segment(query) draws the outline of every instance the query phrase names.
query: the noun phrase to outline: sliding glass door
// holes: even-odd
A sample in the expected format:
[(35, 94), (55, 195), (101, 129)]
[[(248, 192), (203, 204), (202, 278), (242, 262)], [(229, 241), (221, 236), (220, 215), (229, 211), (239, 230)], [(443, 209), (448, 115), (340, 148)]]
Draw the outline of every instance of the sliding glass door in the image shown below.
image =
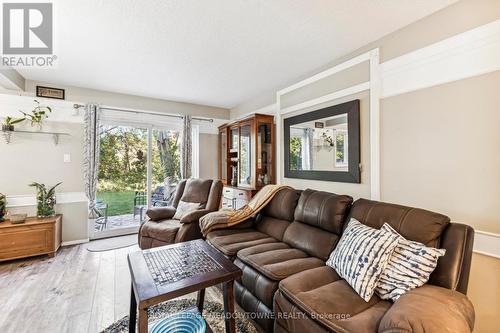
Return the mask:
[(151, 206), (158, 207), (171, 205), (175, 191), (176, 186), (181, 176), (180, 171), (180, 142), (181, 136), (179, 130), (170, 129), (152, 129), (152, 136), (151, 149), (152, 153), (151, 174), (152, 174), (151, 181), (150, 202)]
[(166, 206), (171, 204), (176, 185), (180, 177), (180, 140), (181, 136), (179, 130), (174, 128), (155, 128), (151, 126), (131, 125), (125, 125), (114, 123), (106, 123), (101, 126), (100, 140), (100, 166), (98, 178), (97, 209), (100, 216), (95, 220), (92, 238), (101, 238), (133, 233), (138, 231), (140, 224), (144, 221), (146, 210), (151, 206)]

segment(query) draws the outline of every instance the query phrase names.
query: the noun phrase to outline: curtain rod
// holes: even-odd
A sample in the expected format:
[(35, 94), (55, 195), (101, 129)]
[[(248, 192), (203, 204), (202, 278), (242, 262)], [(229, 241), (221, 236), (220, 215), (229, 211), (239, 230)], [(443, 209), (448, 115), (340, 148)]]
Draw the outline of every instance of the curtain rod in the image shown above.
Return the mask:
[[(181, 115), (169, 114), (165, 114), (157, 112), (137, 111), (138, 110), (125, 109), (121, 108), (105, 107), (101, 107), (101, 109), (105, 110), (118, 111), (131, 113), (140, 114), (148, 114), (158, 116), (164, 116), (168, 117), (181, 118), (182, 120), (183, 116)], [(213, 119), (209, 118), (206, 118), (192, 117), (193, 120), (195, 120), (213, 122)], [(86, 105), (79, 104), (75, 104), (74, 103), (73, 108), (78, 109), (85, 106)]]

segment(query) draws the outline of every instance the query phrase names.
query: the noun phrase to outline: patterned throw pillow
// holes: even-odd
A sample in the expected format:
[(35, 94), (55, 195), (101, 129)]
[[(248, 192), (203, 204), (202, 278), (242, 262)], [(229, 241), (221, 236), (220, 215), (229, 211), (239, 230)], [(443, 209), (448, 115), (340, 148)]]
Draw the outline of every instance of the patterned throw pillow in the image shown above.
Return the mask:
[(178, 204), (175, 215), (174, 214), (173, 219), (181, 220), (183, 216), (195, 210), (199, 209), (201, 205), (200, 203), (196, 203), (186, 202), (181, 200)]
[(384, 271), (381, 276), (375, 292), (383, 299), (390, 299), (394, 301), (398, 299), (402, 294), (425, 284), (436, 267), (439, 257), (445, 255), (446, 249), (439, 249), (428, 247), (421, 243), (407, 240), (394, 230), (389, 224), (385, 223), (380, 229), (387, 233), (399, 236), (399, 241)]
[(346, 280), (353, 289), (368, 303), (374, 292), (381, 274), (382, 274), (391, 255), (398, 242), (398, 235), (389, 233), (366, 226), (355, 219), (351, 218), (337, 246), (330, 256), (326, 264), (336, 270), (340, 277)]

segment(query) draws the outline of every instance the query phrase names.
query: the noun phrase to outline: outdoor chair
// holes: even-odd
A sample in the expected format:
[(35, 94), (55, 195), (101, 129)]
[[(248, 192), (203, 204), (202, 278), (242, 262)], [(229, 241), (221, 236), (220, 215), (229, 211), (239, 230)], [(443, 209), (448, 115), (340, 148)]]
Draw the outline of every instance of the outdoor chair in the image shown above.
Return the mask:
[(147, 204), (147, 195), (145, 191), (135, 191), (134, 200), (133, 218), (135, 219), (135, 218), (138, 213), (140, 222), (144, 221), (143, 220), (143, 211)]

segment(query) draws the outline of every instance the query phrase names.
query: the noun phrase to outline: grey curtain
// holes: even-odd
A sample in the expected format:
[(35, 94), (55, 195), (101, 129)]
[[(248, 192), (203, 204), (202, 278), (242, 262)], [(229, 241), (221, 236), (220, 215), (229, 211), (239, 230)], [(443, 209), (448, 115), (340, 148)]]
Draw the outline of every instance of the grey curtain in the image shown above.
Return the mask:
[(84, 115), (84, 146), (83, 169), (85, 192), (89, 202), (89, 218), (94, 219), (98, 217), (98, 214), (96, 208), (96, 196), (98, 179), (99, 163), (100, 139), (99, 125), (100, 109), (98, 105), (94, 104), (86, 104)]
[(305, 128), (304, 131), (302, 138), (302, 154), (301, 158), (302, 162), (302, 170), (313, 170), (313, 145), (314, 133), (314, 129), (310, 128)]
[(181, 176), (184, 180), (191, 177), (192, 163), (192, 131), (191, 120), (192, 122), (191, 116), (183, 116), (182, 144), (181, 147)]

